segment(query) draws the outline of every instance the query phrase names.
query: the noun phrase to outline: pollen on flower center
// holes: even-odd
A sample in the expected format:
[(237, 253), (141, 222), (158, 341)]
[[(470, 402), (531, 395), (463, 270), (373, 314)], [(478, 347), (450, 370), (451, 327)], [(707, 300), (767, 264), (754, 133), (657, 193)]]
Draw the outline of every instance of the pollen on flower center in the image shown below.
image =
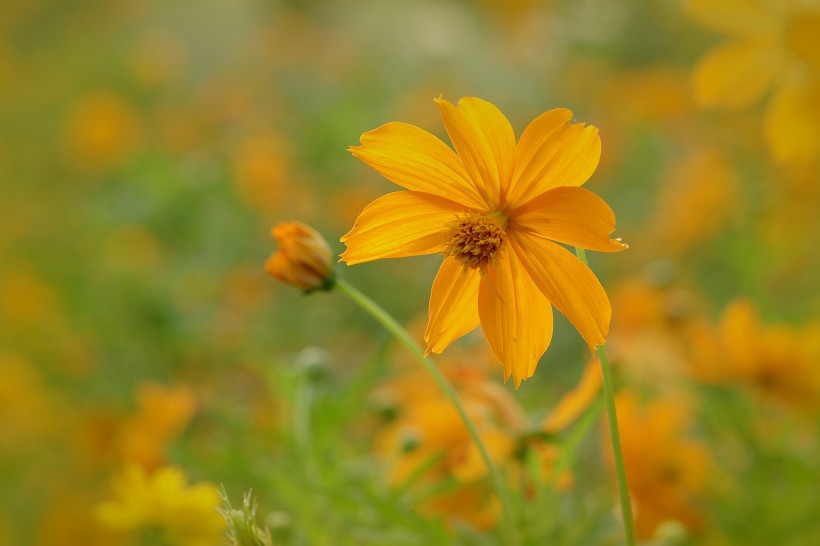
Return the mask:
[(447, 245), (446, 254), (453, 256), (465, 266), (475, 269), (483, 268), (492, 261), (500, 249), (505, 239), (506, 216), (500, 213), (486, 215), (470, 212), (458, 220), (454, 226), (451, 237)]

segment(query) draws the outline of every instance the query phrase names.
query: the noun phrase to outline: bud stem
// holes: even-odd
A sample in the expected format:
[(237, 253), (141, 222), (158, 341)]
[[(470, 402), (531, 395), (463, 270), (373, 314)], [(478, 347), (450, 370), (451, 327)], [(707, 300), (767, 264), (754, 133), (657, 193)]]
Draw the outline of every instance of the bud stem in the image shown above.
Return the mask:
[(469, 433), (479, 450), (503, 509), (504, 525), (506, 535), (504, 544), (513, 546), (519, 543), (510, 500), (505, 485), (491, 459), (488, 451), (480, 436), (477, 428), (464, 409), (454, 388), (434, 363), (424, 356), (423, 352), (410, 335), (396, 320), (377, 304), (343, 279), (337, 278), (335, 287), (367, 312), (383, 326), (402, 344), (408, 349), (422, 366), (432, 377), (443, 393), (452, 403), (459, 414)]

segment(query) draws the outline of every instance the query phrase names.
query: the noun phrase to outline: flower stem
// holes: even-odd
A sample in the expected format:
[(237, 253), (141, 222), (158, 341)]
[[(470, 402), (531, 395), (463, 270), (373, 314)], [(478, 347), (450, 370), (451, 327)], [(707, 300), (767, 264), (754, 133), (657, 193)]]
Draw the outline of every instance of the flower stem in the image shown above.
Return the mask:
[[(610, 366), (609, 366), (605, 344), (596, 346), (596, 353), (601, 369), (603, 381), (603, 389), (610, 437), (613, 453), (614, 466), (627, 546), (635, 546), (635, 541), (633, 522), (632, 509), (622, 450), (615, 403), (615, 392), (614, 383)], [(588, 265), (585, 250), (581, 248), (576, 248), (576, 253), (578, 257), (584, 264)]]
[(512, 506), (504, 483), (498, 471), (495, 467), (475, 425), (464, 409), (454, 388), (434, 363), (425, 356), (423, 352), (410, 335), (397, 321), (376, 303), (343, 279), (337, 278), (335, 282), (335, 287), (367, 312), (383, 326), (401, 343), (408, 349), (422, 366), (432, 377), (446, 397), (452, 402), (469, 433), (479, 450), (503, 509), (506, 538), (505, 544), (514, 545), (518, 544), (517, 532), (513, 516)]

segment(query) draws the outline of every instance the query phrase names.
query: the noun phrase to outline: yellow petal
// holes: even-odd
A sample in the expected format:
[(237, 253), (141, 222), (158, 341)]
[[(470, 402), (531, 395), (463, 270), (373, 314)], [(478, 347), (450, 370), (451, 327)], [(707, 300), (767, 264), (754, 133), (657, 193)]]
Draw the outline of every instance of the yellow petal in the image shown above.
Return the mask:
[(347, 249), (341, 256), (341, 260), (350, 265), (379, 259), (422, 255), (440, 252), (444, 249), (453, 223), (456, 219), (462, 206), (452, 201), (426, 193), (407, 191), (401, 191), (387, 194), (377, 199), (367, 206), (357, 219), (352, 229), (340, 240), (346, 244)]
[(507, 235), (513, 249), (527, 272), (532, 278), (538, 288), (546, 297), (576, 328), (591, 348), (605, 343), (611, 316), (611, 307), (606, 293), (593, 272), (574, 255), (559, 245), (526, 232), (508, 230)]
[(805, 161), (820, 156), (820, 84), (796, 78), (792, 78), (781, 85), (777, 90), (767, 106), (764, 121), (764, 131), (773, 158), (780, 162)]
[(548, 433), (557, 433), (565, 428), (588, 408), (598, 395), (601, 389), (602, 377), (597, 362), (593, 360), (587, 365), (577, 386), (563, 396), (559, 402), (545, 420), (542, 426), (543, 430)]
[(710, 51), (698, 62), (693, 73), (695, 97), (698, 103), (707, 107), (718, 107), (732, 109), (741, 109), (749, 106), (758, 100), (771, 85), (783, 63), (782, 54), (771, 40), (746, 40), (723, 44)]
[(446, 130), (460, 158), (481, 195), (491, 210), (497, 208), (502, 190), (508, 186), (512, 171), (515, 149), (515, 135), (509, 122), (499, 109), (489, 102), (473, 97), (460, 98), (457, 107), (444, 99), (436, 99)]
[(432, 286), (429, 308), (429, 320), (425, 334), (425, 339), (428, 343), (427, 352), (440, 353), (452, 342), (474, 329), (479, 323), (477, 300), (480, 280), (480, 274), (475, 270), (463, 267), (454, 257), (447, 257), (442, 264)]
[(569, 245), (597, 251), (614, 252), (628, 248), (621, 241), (608, 238), (615, 228), (615, 215), (606, 203), (594, 193), (579, 187), (559, 187), (546, 192), (510, 213), (510, 224), (513, 228), (528, 231), (540, 237), (554, 240)]
[(778, 24), (778, 11), (773, 2), (769, 5), (753, 0), (690, 0), (688, 7), (689, 14), (702, 25), (713, 30), (733, 36), (749, 36), (775, 32)]
[(495, 264), (488, 266), (479, 290), (478, 307), (482, 327), (495, 356), (503, 364), (505, 381), (512, 375), (516, 389), (522, 381), (533, 375), (539, 360), (550, 344), (553, 327), (551, 306), (545, 297), (541, 294), (525, 271), (516, 254), (509, 247), (505, 247)]
[(516, 150), (515, 169), (510, 190), (506, 201), (513, 207), (521, 205), (550, 189), (561, 186), (579, 186), (585, 183), (596, 169), (600, 158), (601, 144), (597, 128), (580, 124), (571, 124), (572, 112), (565, 109), (553, 109), (541, 115), (531, 122), (522, 135)]
[(481, 209), (484, 205), (464, 166), (454, 152), (445, 144), (435, 136), (415, 126), (398, 122), (391, 122), (361, 135), (361, 146), (352, 147), (348, 150), (355, 156), (393, 182), (407, 189), (435, 194), (461, 203), (471, 208)]

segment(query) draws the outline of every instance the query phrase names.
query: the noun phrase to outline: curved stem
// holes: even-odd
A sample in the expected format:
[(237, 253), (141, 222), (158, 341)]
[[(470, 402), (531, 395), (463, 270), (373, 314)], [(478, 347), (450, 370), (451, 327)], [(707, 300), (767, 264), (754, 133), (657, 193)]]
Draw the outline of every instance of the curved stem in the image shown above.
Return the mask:
[[(596, 346), (596, 353), (601, 369), (603, 381), (603, 389), (610, 437), (613, 453), (613, 459), (620, 504), (623, 520), (625, 537), (627, 546), (634, 546), (635, 542), (633, 518), (630, 496), (623, 457), (614, 396), (615, 392), (613, 376), (607, 359), (606, 344)], [(578, 257), (584, 264), (588, 265), (585, 250), (581, 248), (576, 248), (576, 253)]]
[(366, 311), (391, 333), (394, 337), (408, 349), (422, 366), (432, 377), (446, 397), (452, 402), (469, 433), (479, 450), (503, 509), (506, 537), (505, 544), (513, 545), (518, 544), (518, 538), (513, 516), (512, 507), (505, 485), (491, 459), (488, 451), (479, 434), (478, 430), (461, 403), (454, 388), (434, 363), (428, 359), (410, 335), (396, 320), (377, 304), (343, 279), (337, 278), (334, 286)]

